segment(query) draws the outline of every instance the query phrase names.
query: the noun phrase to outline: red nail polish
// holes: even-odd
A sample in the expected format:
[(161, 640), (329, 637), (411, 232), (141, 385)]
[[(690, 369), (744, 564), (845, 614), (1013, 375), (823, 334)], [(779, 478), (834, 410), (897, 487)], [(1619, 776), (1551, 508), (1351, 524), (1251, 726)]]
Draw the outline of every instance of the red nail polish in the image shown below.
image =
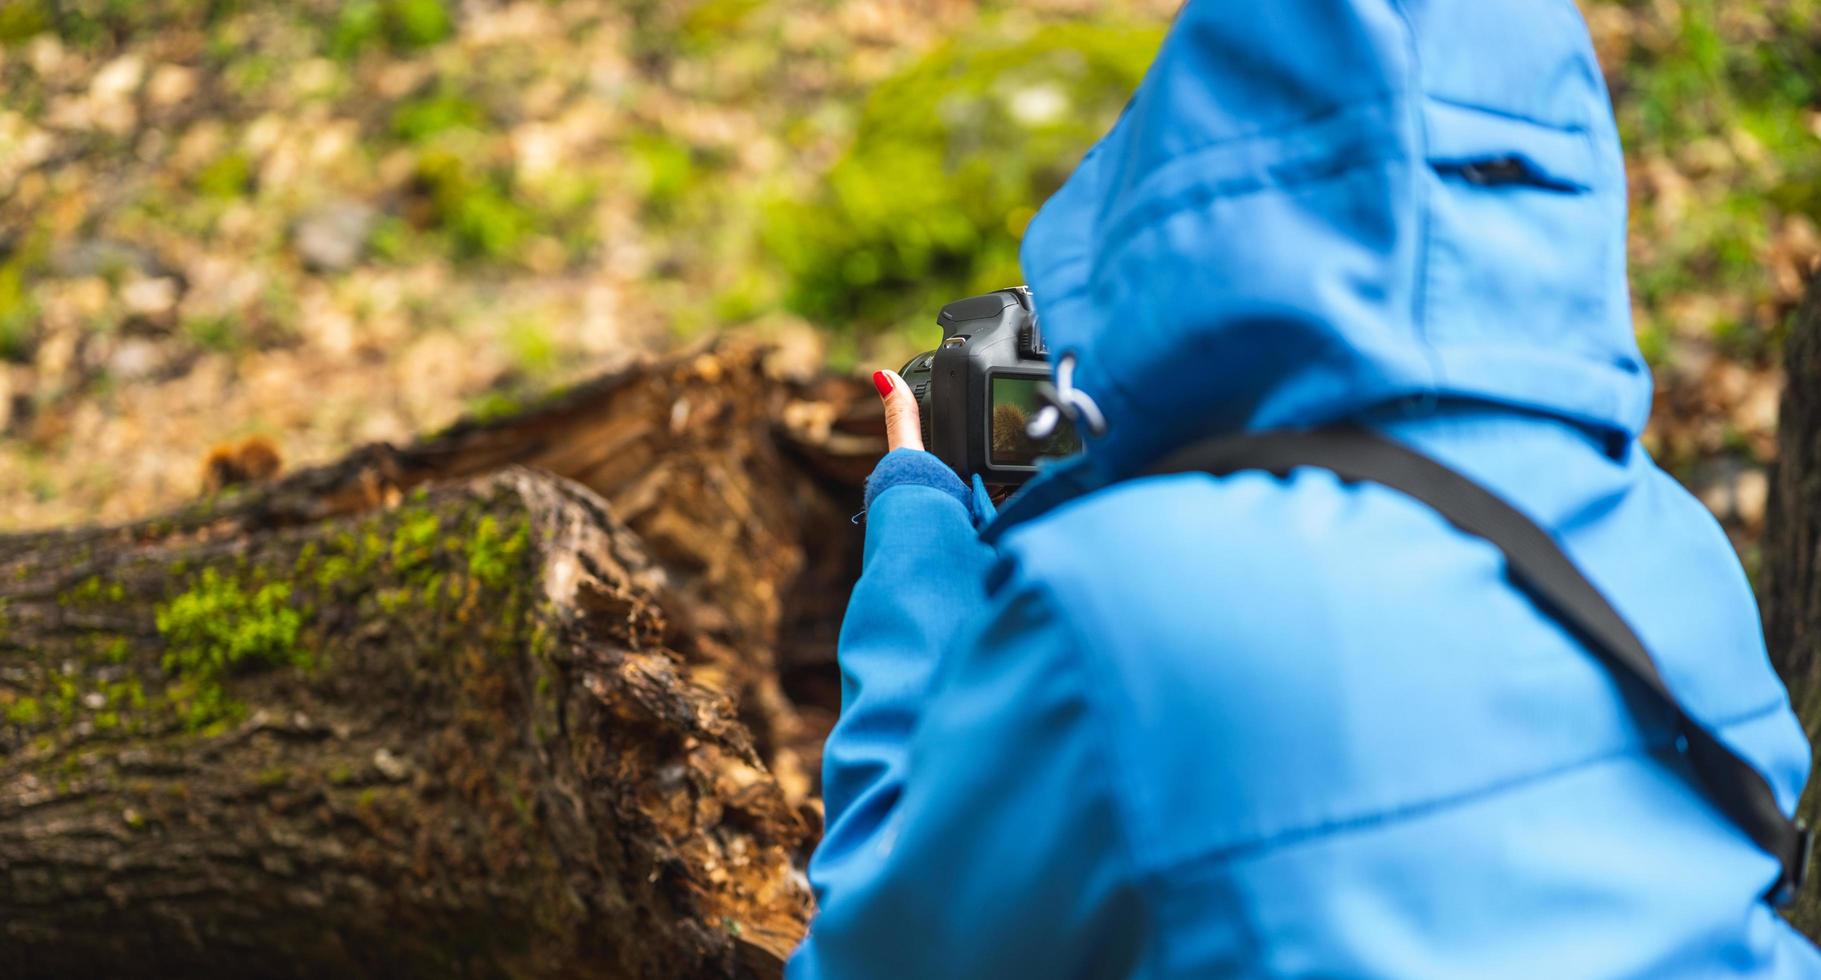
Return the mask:
[(883, 399), (889, 396), (893, 389), (893, 382), (890, 375), (883, 371), (877, 371), (873, 374), (872, 379), (880, 397)]

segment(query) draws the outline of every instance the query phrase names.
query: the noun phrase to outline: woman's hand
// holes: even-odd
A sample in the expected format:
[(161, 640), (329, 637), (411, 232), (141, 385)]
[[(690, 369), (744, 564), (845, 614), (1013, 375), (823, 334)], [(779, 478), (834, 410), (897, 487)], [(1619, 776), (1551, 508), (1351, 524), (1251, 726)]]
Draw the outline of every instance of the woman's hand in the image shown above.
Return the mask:
[[(908, 385), (895, 371), (881, 370), (873, 373), (873, 382), (884, 404), (887, 440), (887, 453), (900, 449), (922, 451), (926, 450), (921, 435), (920, 409)], [(988, 486), (990, 501), (996, 505), (1002, 502), (1017, 488), (1013, 486)], [(965, 491), (961, 499), (966, 503)]]
[[(947, 465), (928, 455), (893, 455), (898, 450), (910, 450), (918, 454), (927, 452), (922, 438), (919, 406), (909, 386), (895, 371), (882, 370), (873, 372), (872, 380), (883, 402), (887, 437), (887, 456), (868, 479), (866, 503), (869, 510), (875, 496), (889, 486), (907, 482), (934, 488), (950, 494), (964, 506), (976, 512), (980, 510), (966, 484)], [(990, 500), (995, 505), (1004, 500), (1016, 487), (991, 486), (986, 488)]]
[(873, 382), (884, 404), (888, 452), (899, 449), (925, 450), (921, 435), (919, 407), (909, 387), (895, 371), (881, 370), (873, 373)]

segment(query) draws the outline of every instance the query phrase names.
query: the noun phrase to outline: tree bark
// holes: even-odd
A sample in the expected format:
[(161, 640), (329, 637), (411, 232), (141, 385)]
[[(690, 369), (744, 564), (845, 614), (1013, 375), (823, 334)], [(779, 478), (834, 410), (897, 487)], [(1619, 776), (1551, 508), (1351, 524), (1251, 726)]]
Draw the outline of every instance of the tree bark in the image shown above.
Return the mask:
[[(1786, 348), (1786, 376), (1778, 427), (1779, 447), (1767, 517), (1760, 596), (1771, 660), (1785, 684), (1810, 740), (1811, 752), (1821, 747), (1821, 277), (1811, 281), (1807, 299), (1793, 321)], [(1813, 881), (1786, 913), (1793, 924), (1811, 938), (1821, 938), (1821, 894)], [(1812, 778), (1798, 813), (1812, 827), (1821, 821), (1821, 799)]]
[(127, 526), (0, 537), (0, 958), (7, 976), (399, 975), (694, 977), (774, 976), (806, 927), (811, 902), (800, 869), (817, 832), (816, 748), (837, 706), (830, 637), (855, 566), (849, 515), (859, 474), (879, 449), (877, 413), (848, 382), (793, 383), (767, 374), (760, 351), (723, 348), (626, 369), (500, 423), (463, 425), (404, 449), (378, 445), (273, 484), (235, 488), (164, 517)]

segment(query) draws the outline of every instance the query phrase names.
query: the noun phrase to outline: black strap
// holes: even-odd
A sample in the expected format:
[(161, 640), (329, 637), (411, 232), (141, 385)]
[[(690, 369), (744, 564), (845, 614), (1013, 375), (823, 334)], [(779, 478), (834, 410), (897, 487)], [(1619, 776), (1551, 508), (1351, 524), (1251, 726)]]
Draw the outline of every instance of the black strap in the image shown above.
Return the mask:
[(1781, 861), (1782, 874), (1765, 897), (1778, 907), (1789, 903), (1804, 885), (1810, 848), (1807, 828), (1785, 816), (1765, 778), (1689, 714), (1670, 690), (1640, 638), (1546, 531), (1487, 489), (1433, 459), (1362, 428), (1349, 426), (1310, 431), (1278, 431), (1220, 438), (1186, 447), (1144, 472), (1146, 476), (1193, 472), (1222, 476), (1257, 469), (1283, 476), (1298, 466), (1329, 470), (1347, 482), (1372, 482), (1397, 490), (1431, 507), (1461, 531), (1486, 540), (1503, 551), (1511, 579), (1538, 604), (1571, 631), (1618, 676), (1630, 681), (1673, 718), (1677, 747), (1714, 803), (1759, 846)]

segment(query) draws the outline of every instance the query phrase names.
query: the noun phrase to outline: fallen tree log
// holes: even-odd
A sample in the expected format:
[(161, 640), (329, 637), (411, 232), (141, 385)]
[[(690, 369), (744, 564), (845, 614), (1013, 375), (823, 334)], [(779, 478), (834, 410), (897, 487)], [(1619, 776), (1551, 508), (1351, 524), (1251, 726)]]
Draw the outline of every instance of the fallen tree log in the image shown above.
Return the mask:
[[(1806, 301), (1793, 322), (1785, 352), (1786, 382), (1780, 407), (1778, 460), (1774, 469), (1765, 531), (1760, 599), (1771, 658), (1810, 737), (1811, 752), (1821, 747), (1821, 277), (1811, 281)], [(1786, 912), (1792, 924), (1812, 938), (1821, 938), (1821, 892), (1813, 880)], [(1811, 828), (1821, 822), (1821, 795), (1812, 776), (1797, 813)]]
[(498, 423), (465, 424), (404, 449), (380, 445), (271, 484), (234, 488), (168, 516), (122, 527), (0, 537), (0, 954), (7, 976), (396, 975), (699, 977), (774, 976), (805, 928), (811, 904), (800, 868), (817, 832), (815, 750), (835, 709), (831, 634), (854, 569), (853, 488), (879, 447), (876, 409), (848, 382), (788, 383), (767, 374), (759, 351), (725, 348), (629, 368)]

